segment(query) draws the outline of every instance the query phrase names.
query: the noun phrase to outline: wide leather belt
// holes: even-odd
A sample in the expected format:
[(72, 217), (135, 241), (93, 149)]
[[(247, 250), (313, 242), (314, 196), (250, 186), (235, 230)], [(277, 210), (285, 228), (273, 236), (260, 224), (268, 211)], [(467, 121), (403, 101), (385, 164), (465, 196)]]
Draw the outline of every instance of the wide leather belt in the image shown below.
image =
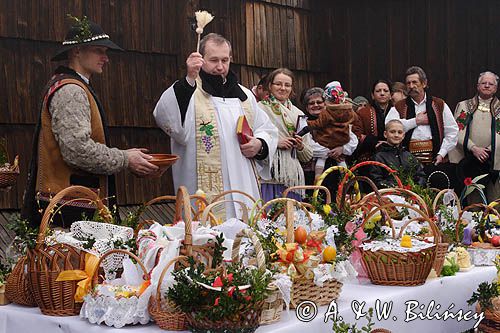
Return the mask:
[(424, 164), (431, 163), (433, 162), (433, 145), (432, 140), (411, 140), (409, 144), (409, 150), (420, 162)]

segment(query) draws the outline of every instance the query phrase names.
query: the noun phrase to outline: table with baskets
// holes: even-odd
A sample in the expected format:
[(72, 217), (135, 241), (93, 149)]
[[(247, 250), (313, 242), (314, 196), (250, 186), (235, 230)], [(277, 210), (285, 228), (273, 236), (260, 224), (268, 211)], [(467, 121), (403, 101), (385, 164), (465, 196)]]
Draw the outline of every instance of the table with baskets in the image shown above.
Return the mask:
[[(396, 316), (397, 320), (390, 319), (376, 323), (375, 327), (382, 327), (395, 332), (448, 332), (453, 333), (466, 331), (474, 326), (475, 320), (465, 321), (459, 321), (453, 319), (443, 320), (422, 320), (418, 319), (407, 323), (404, 321), (406, 308), (405, 301), (415, 300), (422, 304), (428, 304), (432, 300), (441, 305), (442, 310), (447, 309), (451, 303), (455, 304), (453, 313), (461, 309), (474, 311), (474, 307), (466, 307), (466, 302), (479, 283), (483, 281), (491, 281), (497, 274), (494, 266), (487, 267), (477, 267), (468, 272), (460, 272), (456, 276), (432, 279), (421, 286), (412, 287), (380, 286), (369, 284), (345, 284), (341, 295), (337, 301), (339, 311), (344, 321), (354, 323), (354, 314), (351, 308), (351, 301), (368, 302), (365, 308), (374, 307), (376, 298), (383, 302), (394, 301), (391, 316)], [(159, 332), (166, 332), (153, 324), (147, 325), (128, 326), (118, 329), (105, 326), (92, 325), (87, 321), (76, 316), (70, 317), (55, 317), (42, 315), (38, 308), (30, 308), (11, 304), (0, 307), (0, 333), (21, 332), (69, 332), (73, 333), (114, 332), (126, 331), (136, 333)], [(308, 331), (323, 332), (331, 331), (332, 323), (323, 321), (327, 306), (323, 306), (318, 309), (318, 316), (310, 322), (302, 322), (297, 319), (293, 310), (283, 314), (281, 320), (276, 323), (262, 326), (256, 331), (262, 333), (266, 332), (301, 333)], [(367, 322), (360, 318), (358, 327), (362, 326)]]

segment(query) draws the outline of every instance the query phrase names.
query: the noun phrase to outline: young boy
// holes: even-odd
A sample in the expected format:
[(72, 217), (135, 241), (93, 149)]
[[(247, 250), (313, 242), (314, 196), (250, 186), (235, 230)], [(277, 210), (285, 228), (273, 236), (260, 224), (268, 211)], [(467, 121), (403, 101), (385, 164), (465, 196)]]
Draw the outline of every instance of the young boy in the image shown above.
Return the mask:
[[(402, 122), (398, 118), (388, 122), (385, 127), (384, 136), (387, 141), (378, 146), (377, 153), (373, 156), (372, 160), (385, 164), (393, 169), (398, 170), (399, 174), (412, 175), (414, 183), (425, 187), (426, 181), (426, 176), (423, 170), (422, 164), (408, 151), (403, 149), (401, 145), (405, 135)], [(384, 169), (377, 166), (371, 166), (371, 178), (379, 188), (390, 187), (394, 187), (396, 184), (395, 178)]]

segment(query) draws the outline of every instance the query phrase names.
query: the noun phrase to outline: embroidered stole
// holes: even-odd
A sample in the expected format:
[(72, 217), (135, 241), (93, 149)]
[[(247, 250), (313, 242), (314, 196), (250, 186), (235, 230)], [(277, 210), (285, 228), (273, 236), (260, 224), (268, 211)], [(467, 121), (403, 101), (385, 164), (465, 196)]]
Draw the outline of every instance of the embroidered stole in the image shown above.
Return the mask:
[[(219, 134), (215, 107), (210, 95), (203, 90), (201, 78), (197, 78), (196, 82), (197, 87), (194, 93), (196, 152), (197, 174), (197, 188), (203, 190), (207, 196), (208, 202), (216, 195), (224, 191), (222, 170), (220, 138)], [(244, 101), (239, 101), (250, 126), (253, 131), (254, 123), (254, 113), (248, 98)]]

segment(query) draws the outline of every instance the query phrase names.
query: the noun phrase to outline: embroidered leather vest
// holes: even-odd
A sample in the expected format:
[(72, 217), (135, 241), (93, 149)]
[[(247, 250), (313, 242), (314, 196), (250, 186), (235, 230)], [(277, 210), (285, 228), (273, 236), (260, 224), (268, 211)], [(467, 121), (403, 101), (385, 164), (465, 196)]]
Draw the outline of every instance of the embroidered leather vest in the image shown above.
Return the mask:
[(102, 121), (96, 101), (88, 88), (81, 82), (75, 79), (66, 78), (57, 81), (51, 86), (44, 98), (41, 115), (41, 126), (38, 144), (38, 168), (36, 186), (36, 190), (37, 196), (43, 198), (49, 194), (54, 194), (71, 185), (83, 185), (96, 190), (100, 190), (100, 197), (107, 197), (107, 175), (93, 175), (69, 166), (63, 159), (59, 146), (52, 131), (51, 122), (52, 117), (49, 111), (49, 107), (50, 99), (57, 90), (67, 84), (74, 84), (79, 86), (85, 91), (90, 105), (91, 121), (91, 139), (99, 143), (105, 144), (105, 136)]

